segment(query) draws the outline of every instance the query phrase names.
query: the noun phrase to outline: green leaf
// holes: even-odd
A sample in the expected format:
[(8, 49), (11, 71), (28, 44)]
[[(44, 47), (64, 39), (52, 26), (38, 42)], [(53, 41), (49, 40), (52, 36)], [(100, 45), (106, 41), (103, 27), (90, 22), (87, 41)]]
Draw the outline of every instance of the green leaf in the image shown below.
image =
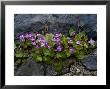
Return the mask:
[(57, 53), (56, 56), (58, 59), (62, 57), (61, 53)]
[(53, 65), (56, 72), (61, 72), (62, 68), (63, 68), (63, 64), (61, 63), (54, 63)]
[(44, 47), (43, 52), (45, 56), (50, 56), (51, 54), (49, 50), (50, 49), (45, 49)]
[(63, 47), (68, 48), (68, 39), (64, 36), (61, 37), (61, 43), (65, 46)]
[(23, 57), (23, 53), (19, 52), (18, 52), (14, 55), (17, 57)]
[(18, 65), (21, 63), (21, 59), (18, 59), (16, 62), (17, 66)]
[(43, 60), (46, 61), (47, 61), (51, 58), (48, 56), (43, 56)]
[(86, 36), (84, 36), (84, 41), (88, 42), (86, 41), (88, 41), (88, 37)]
[(81, 51), (76, 54), (75, 55), (77, 59), (82, 60), (85, 56), (84, 51)]
[(37, 56), (36, 61), (42, 61), (42, 57), (41, 56)]
[(72, 34), (74, 31), (74, 29), (72, 28), (70, 28), (69, 33), (70, 36), (72, 36)]
[(68, 49), (65, 51), (65, 55), (68, 57), (71, 55)]
[(84, 47), (87, 48), (88, 48), (88, 46), (85, 42), (84, 44)]
[(50, 34), (46, 34), (45, 39), (47, 40), (45, 41), (49, 41), (47, 42), (51, 41), (54, 35), (52, 33)]
[(79, 59), (82, 60), (85, 56), (84, 55), (80, 55), (76, 57)]
[(34, 61), (37, 62), (41, 62), (42, 60), (42, 56), (40, 55), (33, 54), (32, 56)]
[(80, 32), (79, 34), (81, 37), (86, 35), (85, 31)]

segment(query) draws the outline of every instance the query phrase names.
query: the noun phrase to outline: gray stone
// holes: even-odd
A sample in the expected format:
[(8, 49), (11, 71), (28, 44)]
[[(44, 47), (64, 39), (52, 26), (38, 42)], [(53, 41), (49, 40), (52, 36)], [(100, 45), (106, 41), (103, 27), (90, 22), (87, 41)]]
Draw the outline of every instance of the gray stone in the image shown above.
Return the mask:
[(61, 72), (61, 74), (65, 74), (69, 72), (69, 68), (65, 67), (64, 67)]
[(71, 72), (69, 73), (67, 73), (62, 76), (72, 76), (73, 73)]
[(80, 73), (80, 69), (77, 67), (73, 65), (70, 67), (70, 71), (74, 74), (76, 74)]
[(93, 56), (92, 54), (92, 56), (90, 55), (86, 57), (85, 57), (83, 61), (82, 62), (82, 63), (87, 69), (92, 70), (97, 70), (97, 56)]
[(32, 59), (33, 58), (28, 58), (26, 63), (20, 66), (17, 70), (15, 74), (15, 76), (43, 76), (44, 74), (44, 69), (43, 65), (39, 63), (35, 63)]
[(57, 74), (57, 72), (55, 71), (53, 66), (52, 65), (48, 65), (46, 69), (46, 76), (56, 76)]
[(83, 15), (81, 14), (77, 15), (79, 14), (74, 15), (76, 14), (71, 15), (73, 14), (15, 14), (14, 21), (14, 26), (15, 36), (19, 33), (27, 31), (36, 31), (41, 32), (42, 30), (42, 26), (43, 28), (44, 24), (48, 24), (49, 28), (49, 32), (53, 32), (51, 33), (55, 32), (55, 28), (56, 30), (56, 31), (64, 33), (67, 35), (69, 25), (70, 26), (75, 26), (73, 27), (77, 28), (77, 17), (79, 17), (81, 21), (80, 20), (80, 25), (83, 26), (84, 26), (85, 30), (90, 31), (96, 31), (97, 28), (96, 27), (97, 23), (96, 18), (97, 20), (97, 16), (93, 14), (87, 15), (89, 14), (83, 14)]

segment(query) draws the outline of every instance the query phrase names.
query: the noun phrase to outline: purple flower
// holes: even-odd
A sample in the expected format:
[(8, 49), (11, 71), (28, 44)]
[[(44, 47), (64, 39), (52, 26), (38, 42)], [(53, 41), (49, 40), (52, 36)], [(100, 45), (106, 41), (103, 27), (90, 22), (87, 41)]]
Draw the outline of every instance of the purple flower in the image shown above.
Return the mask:
[(41, 42), (41, 47), (43, 47), (47, 46), (47, 42)]
[(76, 34), (76, 32), (73, 32), (72, 34), (73, 38)]
[(76, 41), (76, 44), (79, 45), (80, 43), (80, 41)]
[(36, 43), (37, 42), (32, 42), (32, 46), (33, 44), (35, 47)]
[(32, 33), (29, 33), (28, 36), (30, 38), (33, 36)]
[(25, 39), (24, 35), (20, 35), (19, 39), (22, 41), (26, 40)]
[(41, 47), (46, 47), (48, 44), (44, 38), (42, 37), (38, 37), (38, 41), (41, 45)]
[(35, 41), (35, 38), (33, 36), (29, 39), (32, 41)]
[(41, 34), (37, 34), (38, 37), (42, 35)]
[(60, 38), (55, 37), (52, 39), (55, 43), (59, 43), (60, 42)]
[(53, 38), (52, 41), (53, 41), (57, 44), (59, 44), (60, 40), (60, 34), (59, 33), (55, 33)]
[(73, 42), (70, 38), (68, 41), (69, 44), (72, 44)]
[(50, 48), (52, 47), (48, 45), (49, 46), (47, 46), (49, 50)]
[(59, 51), (58, 52), (62, 51), (62, 47), (60, 45), (58, 46), (57, 47), (55, 51)]
[(56, 38), (60, 37), (60, 34), (59, 33), (55, 33), (54, 36)]
[(26, 37), (28, 40), (29, 37), (27, 32), (25, 35), (25, 39)]
[(71, 46), (69, 49), (71, 54), (75, 53), (74, 52), (74, 50)]
[(91, 37), (90, 41), (87, 42), (93, 45), (95, 43), (94, 39), (93, 41)]
[(37, 45), (35, 45), (35, 48), (39, 48), (39, 46)]
[(44, 38), (42, 37), (38, 37), (38, 42), (45, 42)]

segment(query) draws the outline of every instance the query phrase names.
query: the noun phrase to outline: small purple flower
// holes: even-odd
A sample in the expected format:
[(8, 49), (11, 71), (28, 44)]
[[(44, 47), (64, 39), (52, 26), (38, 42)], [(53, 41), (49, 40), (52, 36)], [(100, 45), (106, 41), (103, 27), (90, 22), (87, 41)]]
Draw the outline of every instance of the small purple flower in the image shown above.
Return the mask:
[(25, 39), (26, 37), (28, 40), (29, 37), (27, 32), (25, 35)]
[(32, 41), (35, 41), (35, 38), (33, 36), (29, 39)]
[(41, 47), (46, 47), (48, 45), (47, 42), (41, 42)]
[(24, 35), (20, 35), (19, 39), (22, 41), (26, 40), (25, 39)]
[(76, 41), (76, 44), (79, 45), (80, 43), (80, 41)]
[(55, 37), (57, 38), (61, 36), (60, 35), (59, 33), (55, 33), (54, 36)]
[(29, 33), (28, 36), (30, 38), (33, 36), (32, 33)]
[(38, 42), (45, 42), (44, 38), (42, 37), (38, 37)]
[(74, 50), (71, 46), (69, 49), (71, 54), (75, 53), (74, 52)]
[(73, 32), (72, 34), (73, 38), (76, 34), (76, 32)]
[(37, 34), (38, 37), (42, 35), (41, 34)]
[(49, 46), (47, 46), (49, 50), (50, 48), (52, 47), (48, 45)]
[(36, 43), (37, 42), (32, 42), (32, 46), (33, 44), (35, 47)]
[(41, 43), (41, 47), (45, 47), (45, 43)]
[(59, 33), (55, 33), (53, 38), (52, 41), (53, 41), (57, 44), (59, 44), (60, 40), (60, 34)]
[(87, 42), (93, 45), (95, 43), (94, 39), (93, 41), (91, 37), (90, 41)]
[(68, 44), (72, 44), (73, 42), (70, 38), (68, 41)]
[(48, 44), (44, 38), (42, 37), (38, 37), (38, 41), (41, 45), (41, 47), (46, 47)]
[(39, 48), (39, 46), (37, 45), (35, 45), (35, 48)]
[(62, 47), (60, 45), (58, 46), (57, 47), (55, 51), (59, 51), (58, 52), (62, 51)]
[(52, 39), (55, 43), (59, 43), (60, 42), (60, 38), (55, 37)]

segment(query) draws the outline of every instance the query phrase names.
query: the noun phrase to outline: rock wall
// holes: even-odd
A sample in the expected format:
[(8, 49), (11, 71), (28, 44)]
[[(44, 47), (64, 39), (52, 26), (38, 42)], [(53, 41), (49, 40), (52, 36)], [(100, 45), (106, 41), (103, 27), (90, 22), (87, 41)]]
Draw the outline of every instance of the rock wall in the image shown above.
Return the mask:
[(66, 36), (68, 32), (68, 28), (71, 26), (75, 26), (73, 27), (77, 29), (78, 27), (78, 23), (77, 23), (80, 18), (80, 25), (84, 27), (86, 31), (91, 32), (91, 31), (95, 31), (96, 33), (97, 29), (97, 15), (95, 14), (15, 14), (14, 17), (14, 30), (15, 36), (20, 33), (27, 31), (36, 31), (41, 33), (42, 30), (45, 24), (48, 25), (48, 31), (49, 33), (53, 33), (57, 31), (58, 32), (64, 33)]

